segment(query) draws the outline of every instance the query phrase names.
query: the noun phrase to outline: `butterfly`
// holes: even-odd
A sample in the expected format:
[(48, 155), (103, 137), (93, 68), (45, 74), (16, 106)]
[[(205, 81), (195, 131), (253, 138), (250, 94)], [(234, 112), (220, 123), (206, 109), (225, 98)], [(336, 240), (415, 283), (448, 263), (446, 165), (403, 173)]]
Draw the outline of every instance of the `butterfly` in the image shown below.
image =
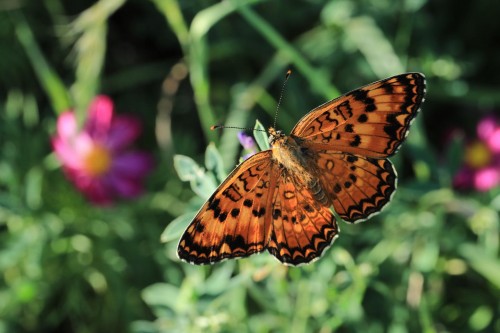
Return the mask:
[(180, 240), (177, 251), (179, 258), (193, 264), (212, 264), (225, 259), (246, 257), (266, 250), (283, 264), (290, 265), (306, 264), (318, 260), (339, 234), (339, 228), (330, 207), (346, 222), (356, 222), (365, 220), (377, 213), (389, 202), (396, 189), (397, 178), (395, 169), (387, 157), (393, 155), (406, 137), (411, 123), (417, 114), (424, 99), (426, 88), (424, 75), (419, 73), (405, 73), (375, 82), (352, 91), (319, 106), (309, 112), (297, 123), (288, 136), (273, 128), (269, 129), (269, 141), (271, 148), (255, 154), (236, 167), (205, 203), (189, 225)]

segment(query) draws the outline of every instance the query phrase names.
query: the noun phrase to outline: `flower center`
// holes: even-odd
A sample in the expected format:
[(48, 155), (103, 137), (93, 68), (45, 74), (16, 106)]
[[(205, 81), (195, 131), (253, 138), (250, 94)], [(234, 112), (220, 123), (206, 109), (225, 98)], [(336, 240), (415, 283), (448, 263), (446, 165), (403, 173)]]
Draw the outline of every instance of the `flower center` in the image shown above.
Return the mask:
[(465, 163), (472, 168), (477, 169), (487, 166), (491, 162), (492, 156), (491, 152), (483, 142), (477, 141), (466, 147), (465, 154)]
[(84, 168), (87, 172), (93, 176), (97, 176), (101, 175), (105, 173), (109, 170), (111, 163), (111, 156), (109, 152), (106, 148), (96, 144), (87, 154), (84, 159)]

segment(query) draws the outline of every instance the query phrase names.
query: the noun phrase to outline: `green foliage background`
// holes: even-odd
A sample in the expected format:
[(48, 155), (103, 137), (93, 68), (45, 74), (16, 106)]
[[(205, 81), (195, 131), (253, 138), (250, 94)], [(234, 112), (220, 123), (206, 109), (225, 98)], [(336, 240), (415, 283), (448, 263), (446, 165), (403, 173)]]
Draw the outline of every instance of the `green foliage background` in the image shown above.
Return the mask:
[[(29, 1), (11, 0), (0, 2), (0, 304), (0, 332), (358, 332), (500, 332), (499, 189), (484, 193), (456, 193), (451, 186), (452, 176), (460, 166), (464, 140), (450, 139), (449, 132), (458, 129), (471, 136), (480, 117), (499, 110), (500, 40), (499, 5), (490, 1), (368, 0), (223, 0), (173, 0)], [(294, 71), (286, 89), (277, 125), (288, 133), (296, 121), (311, 108), (363, 84), (406, 71), (422, 71), (428, 79), (428, 92), (424, 107), (401, 151), (392, 159), (400, 175), (399, 190), (385, 212), (358, 226), (340, 222), (341, 236), (321, 260), (309, 266), (294, 268), (282, 266), (266, 254), (203, 268), (181, 263), (175, 256), (176, 243), (185, 225), (240, 156), (235, 130), (209, 131), (212, 124), (252, 127), (257, 118), (266, 126), (271, 125), (284, 74), (289, 67)], [(99, 92), (112, 96), (118, 111), (135, 114), (144, 122), (144, 132), (137, 146), (154, 154), (158, 166), (147, 182), (147, 193), (139, 199), (105, 208), (91, 206), (65, 179), (49, 146), (58, 113), (74, 106), (82, 120), (90, 99)]]

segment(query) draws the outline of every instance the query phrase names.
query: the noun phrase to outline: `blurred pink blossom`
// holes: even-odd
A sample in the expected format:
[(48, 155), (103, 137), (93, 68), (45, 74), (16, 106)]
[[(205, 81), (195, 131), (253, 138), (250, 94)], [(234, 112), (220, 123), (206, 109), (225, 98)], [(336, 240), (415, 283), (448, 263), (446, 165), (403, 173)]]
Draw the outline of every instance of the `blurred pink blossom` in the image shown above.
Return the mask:
[(153, 166), (152, 157), (146, 153), (132, 150), (128, 148), (137, 138), (141, 131), (141, 125), (137, 119), (127, 116), (113, 114), (113, 102), (109, 97), (101, 95), (96, 97), (92, 102), (89, 108), (87, 118), (81, 131), (78, 127), (75, 114), (72, 110), (62, 113), (57, 120), (57, 133), (52, 139), (53, 149), (70, 181), (92, 202), (99, 205), (111, 204), (117, 197), (132, 198), (140, 195), (143, 190), (143, 180), (151, 170)]
[(457, 173), (454, 178), (453, 183), (456, 188), (473, 188), (480, 191), (487, 191), (495, 187), (500, 185), (500, 121), (492, 116), (487, 116), (480, 121), (477, 126), (477, 135), (478, 139), (467, 144), (465, 148), (464, 165)]

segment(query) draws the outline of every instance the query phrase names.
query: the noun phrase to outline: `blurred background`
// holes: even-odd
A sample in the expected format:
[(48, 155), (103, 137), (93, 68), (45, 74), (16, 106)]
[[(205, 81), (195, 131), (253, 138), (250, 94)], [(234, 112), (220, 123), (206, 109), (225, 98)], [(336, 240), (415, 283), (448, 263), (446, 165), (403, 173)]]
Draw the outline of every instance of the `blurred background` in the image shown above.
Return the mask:
[[(500, 7), (491, 1), (365, 0), (299, 0), (295, 1), (233, 0), (218, 1), (140, 0), (43, 0), (37, 1), (1, 0), (0, 11), (0, 332), (357, 332), (500, 332), (500, 265), (499, 254), (500, 168), (500, 61)], [(356, 87), (406, 71), (423, 72), (427, 79), (427, 97), (403, 147), (392, 159), (400, 176), (398, 190), (387, 210), (363, 224), (352, 225), (340, 221), (341, 236), (319, 261), (296, 269), (281, 265), (267, 253), (203, 268), (178, 261), (175, 251), (179, 237), (200, 206), (234, 166), (243, 152), (235, 130), (209, 131), (214, 123), (253, 128), (257, 118), (266, 128), (270, 126), (287, 68), (294, 71), (286, 86), (277, 125), (287, 133), (308, 110)], [(95, 159), (86, 160), (75, 142), (98, 142), (90, 124), (121, 137), (125, 151), (141, 152), (141, 174), (125, 165), (113, 182), (103, 182), (97, 175), (110, 166), (108, 150), (92, 149)], [(108, 128), (102, 117), (93, 118), (92, 109), (109, 110), (112, 102), (115, 121)], [(127, 182), (117, 181), (128, 169)], [(142, 164), (147, 155), (155, 164)]]

